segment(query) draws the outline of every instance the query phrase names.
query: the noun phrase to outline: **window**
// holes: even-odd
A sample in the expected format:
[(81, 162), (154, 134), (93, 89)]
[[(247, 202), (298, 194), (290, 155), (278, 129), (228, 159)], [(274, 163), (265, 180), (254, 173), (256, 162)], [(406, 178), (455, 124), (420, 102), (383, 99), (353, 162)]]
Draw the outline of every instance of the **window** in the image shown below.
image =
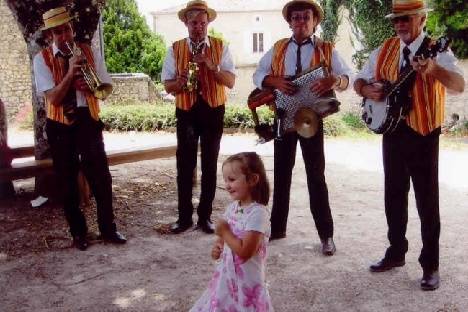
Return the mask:
[(263, 33), (253, 33), (253, 52), (256, 53), (263, 53), (264, 51), (264, 39)]

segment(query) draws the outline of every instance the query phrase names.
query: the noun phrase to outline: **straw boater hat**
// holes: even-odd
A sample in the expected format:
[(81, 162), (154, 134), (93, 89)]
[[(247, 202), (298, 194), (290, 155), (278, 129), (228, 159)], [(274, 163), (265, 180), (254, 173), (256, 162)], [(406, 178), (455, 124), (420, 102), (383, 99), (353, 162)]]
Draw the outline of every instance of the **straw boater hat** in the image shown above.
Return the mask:
[(59, 7), (46, 11), (43, 15), (43, 19), (44, 25), (41, 29), (41, 30), (45, 30), (59, 26), (68, 22), (74, 19), (65, 7)]
[(289, 2), (283, 7), (282, 13), (285, 20), (289, 22), (288, 19), (288, 10), (289, 10), (291, 6), (298, 5), (309, 5), (314, 12), (314, 15), (318, 18), (317, 25), (323, 20), (324, 14), (322, 9), (319, 4), (312, 0), (293, 0)]
[(392, 13), (385, 16), (387, 18), (392, 18), (409, 15), (422, 13), (426, 13), (433, 10), (428, 8), (423, 0), (392, 0)]
[(199, 10), (204, 11), (207, 13), (208, 17), (208, 22), (211, 22), (216, 18), (217, 14), (215, 10), (208, 7), (207, 3), (205, 1), (199, 0), (192, 0), (194, 1), (189, 1), (186, 6), (186, 8), (182, 9), (178, 12), (178, 16), (181, 21), (185, 23), (186, 21), (186, 14), (188, 11), (195, 10)]

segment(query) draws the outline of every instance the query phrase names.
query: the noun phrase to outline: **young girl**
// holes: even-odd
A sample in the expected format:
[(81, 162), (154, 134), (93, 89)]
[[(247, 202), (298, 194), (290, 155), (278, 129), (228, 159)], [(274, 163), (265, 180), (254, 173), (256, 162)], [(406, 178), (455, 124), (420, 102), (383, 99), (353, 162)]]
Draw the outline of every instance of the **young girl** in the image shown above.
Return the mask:
[(195, 312), (262, 312), (273, 311), (268, 291), (265, 283), (266, 249), (270, 232), (269, 212), (266, 206), (269, 200), (270, 190), (263, 163), (258, 155), (253, 152), (246, 152), (230, 156), (223, 164), (222, 170), (226, 188), (234, 202), (229, 205), (223, 219), (217, 222), (215, 233), (219, 236), (212, 249), (211, 255), (213, 259), (221, 259), (211, 280), (208, 288), (190, 311)]

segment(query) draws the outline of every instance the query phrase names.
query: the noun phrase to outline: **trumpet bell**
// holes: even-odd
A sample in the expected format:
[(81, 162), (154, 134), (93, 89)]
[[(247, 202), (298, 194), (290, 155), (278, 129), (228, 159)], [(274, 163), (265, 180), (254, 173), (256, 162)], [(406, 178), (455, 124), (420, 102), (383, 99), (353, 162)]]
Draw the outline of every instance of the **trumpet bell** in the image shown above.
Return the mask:
[(300, 108), (296, 113), (294, 117), (294, 128), (300, 136), (305, 138), (309, 138), (313, 136), (317, 133), (319, 124), (319, 118), (317, 114), (313, 110), (309, 108)]
[(95, 88), (94, 93), (93, 91), (95, 97), (101, 100), (105, 100), (112, 92), (113, 88), (112, 84), (106, 83), (101, 83)]

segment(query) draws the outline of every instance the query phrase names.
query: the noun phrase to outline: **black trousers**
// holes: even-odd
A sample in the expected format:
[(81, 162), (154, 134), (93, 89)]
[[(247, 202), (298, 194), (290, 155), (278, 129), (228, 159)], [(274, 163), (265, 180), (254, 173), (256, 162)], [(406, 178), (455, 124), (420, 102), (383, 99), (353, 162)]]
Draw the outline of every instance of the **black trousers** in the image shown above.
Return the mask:
[(201, 190), (200, 199), (197, 211), (199, 221), (210, 219), (212, 211), (212, 203), (215, 197), (217, 174), (217, 162), (222, 134), (225, 109), (224, 104), (215, 108), (211, 108), (203, 99), (199, 98), (192, 108), (188, 111), (176, 109), (177, 124), (177, 150), (176, 154), (177, 170), (178, 204), (179, 222), (187, 224), (192, 222), (192, 216), (194, 208), (192, 203), (193, 173), (197, 164), (197, 158), (198, 144), (200, 141), (201, 151)]
[(281, 233), (286, 232), (288, 214), (289, 210), (290, 192), (292, 176), (292, 171), (295, 164), (297, 141), (299, 140), (305, 165), (309, 195), (310, 207), (320, 239), (325, 239), (333, 236), (333, 221), (330, 209), (327, 186), (324, 173), (325, 168), (323, 124), (321, 121), (316, 135), (310, 138), (304, 138), (298, 135), (297, 132), (286, 132), (281, 140), (275, 140), (274, 145), (274, 185), (273, 204), (271, 218), (272, 233)]
[(88, 232), (85, 218), (79, 206), (79, 192), (77, 179), (80, 168), (86, 177), (96, 200), (99, 230), (104, 235), (112, 233), (116, 231), (112, 203), (112, 179), (109, 171), (102, 133), (103, 125), (101, 121), (96, 121), (90, 117), (88, 108), (77, 108), (77, 119), (74, 124), (69, 126), (47, 119), (46, 132), (51, 149), (54, 168), (62, 188), (64, 199), (64, 212), (70, 228), (71, 236), (84, 235)]
[(385, 210), (388, 226), (388, 237), (390, 245), (386, 252), (386, 257), (392, 259), (403, 260), (408, 249), (408, 242), (405, 236), (407, 227), (408, 215), (408, 194), (410, 187), (410, 177), (413, 185), (418, 213), (421, 221), (421, 232), (423, 245), (419, 260), (422, 267), (429, 270), (437, 269), (439, 264), (439, 246), (440, 226), (439, 203), (438, 170), (439, 144), (440, 128), (425, 136), (420, 135), (409, 127), (405, 122), (401, 122), (397, 129), (392, 133), (383, 135), (383, 160), (385, 176)]

